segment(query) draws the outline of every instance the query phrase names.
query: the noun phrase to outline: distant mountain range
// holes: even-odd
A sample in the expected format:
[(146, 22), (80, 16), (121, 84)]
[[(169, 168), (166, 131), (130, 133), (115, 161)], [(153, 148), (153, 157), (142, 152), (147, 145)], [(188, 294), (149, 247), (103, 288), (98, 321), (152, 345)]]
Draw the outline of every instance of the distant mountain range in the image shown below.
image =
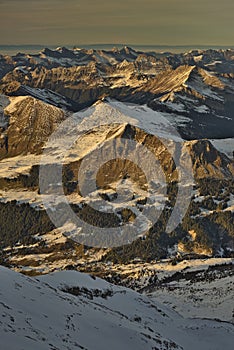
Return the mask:
[[(71, 49), (75, 47), (81, 47), (87, 49), (105, 49), (103, 50), (112, 49), (114, 46), (120, 49), (124, 46), (128, 46), (132, 47), (137, 50), (146, 51), (158, 51), (179, 52), (185, 52), (194, 49), (194, 50), (199, 49), (205, 50), (210, 49), (226, 49), (233, 48), (232, 44), (231, 46), (218, 45), (152, 45), (144, 45), (136, 44), (138, 45), (126, 44), (114, 44), (110, 43), (102, 44), (82, 44), (76, 45), (64, 45), (68, 48)], [(35, 53), (41, 50), (45, 47), (52, 49), (56, 49), (59, 45), (40, 45), (27, 44), (23, 45), (0, 45), (0, 53), (5, 54), (15, 54), (19, 52), (26, 53)]]
[(0, 56), (0, 92), (9, 96), (16, 96), (29, 95), (67, 110), (76, 111), (89, 106), (104, 96), (113, 98), (121, 101), (147, 105), (154, 110), (160, 111), (177, 127), (183, 138), (187, 139), (210, 138), (225, 138), (233, 136), (234, 124), (233, 117), (234, 101), (233, 97), (234, 85), (233, 81), (234, 71), (234, 50), (194, 50), (181, 54), (161, 53), (137, 51), (129, 47), (117, 48), (110, 50), (84, 49), (69, 49), (63, 47), (52, 50), (47, 48), (36, 54), (18, 54), (14, 56)]

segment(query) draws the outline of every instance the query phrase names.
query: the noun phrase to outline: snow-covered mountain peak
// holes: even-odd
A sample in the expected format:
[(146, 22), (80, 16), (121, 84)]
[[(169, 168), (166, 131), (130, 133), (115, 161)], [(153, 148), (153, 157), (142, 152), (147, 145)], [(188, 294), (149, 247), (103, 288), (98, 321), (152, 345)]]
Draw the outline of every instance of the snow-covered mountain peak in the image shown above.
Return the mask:
[(106, 97), (105, 99), (97, 101), (90, 109), (74, 114), (74, 117), (78, 117), (83, 120), (79, 127), (83, 128), (86, 124), (86, 129), (97, 127), (102, 125), (121, 124), (125, 125), (128, 124), (136, 127), (148, 133), (164, 139), (180, 142), (182, 141), (182, 139), (170, 122), (165, 118), (163, 114), (155, 111), (146, 106), (140, 106), (129, 103), (123, 103)]

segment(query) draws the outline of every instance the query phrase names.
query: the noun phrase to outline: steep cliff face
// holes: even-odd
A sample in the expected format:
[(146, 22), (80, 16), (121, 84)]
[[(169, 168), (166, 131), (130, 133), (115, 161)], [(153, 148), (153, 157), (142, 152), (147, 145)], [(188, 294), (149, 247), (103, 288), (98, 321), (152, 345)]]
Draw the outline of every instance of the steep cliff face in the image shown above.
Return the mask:
[(206, 140), (199, 140), (197, 141), (185, 142), (185, 147), (189, 150), (193, 163), (193, 167), (195, 178), (199, 179), (206, 178), (218, 178), (222, 179), (229, 178), (233, 178), (234, 174), (234, 165), (233, 161), (229, 159), (226, 155), (220, 152), (214, 147), (210, 141)]
[(41, 149), (48, 137), (55, 129), (57, 124), (66, 118), (63, 111), (55, 107), (33, 98), (29, 96), (23, 96), (21, 97), (11, 97), (9, 105), (5, 107), (4, 112), (5, 119), (7, 120), (7, 125), (2, 132), (0, 158), (11, 157), (18, 155), (23, 155), (29, 153), (33, 153), (37, 154), (41, 152)]

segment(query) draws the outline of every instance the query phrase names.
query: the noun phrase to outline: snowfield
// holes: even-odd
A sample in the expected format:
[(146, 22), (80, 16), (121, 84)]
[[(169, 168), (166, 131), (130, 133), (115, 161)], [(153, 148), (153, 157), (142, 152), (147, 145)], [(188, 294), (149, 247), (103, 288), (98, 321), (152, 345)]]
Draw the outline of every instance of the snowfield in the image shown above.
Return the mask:
[(234, 146), (234, 140), (233, 138), (229, 138), (227, 139), (216, 139), (210, 140), (212, 144), (213, 144), (215, 148), (221, 152), (226, 154), (231, 159), (233, 158)]
[(73, 271), (63, 271), (35, 278), (30, 278), (5, 268), (1, 266), (0, 271), (2, 283), (0, 289), (0, 326), (1, 348), (5, 350), (61, 350), (65, 349), (108, 350), (130, 349), (145, 350), (161, 349), (208, 350), (232, 349), (234, 330), (233, 324), (226, 322), (204, 319), (188, 319), (181, 316), (175, 311), (163, 305), (155, 299), (151, 299), (129, 289), (112, 285), (100, 279)]

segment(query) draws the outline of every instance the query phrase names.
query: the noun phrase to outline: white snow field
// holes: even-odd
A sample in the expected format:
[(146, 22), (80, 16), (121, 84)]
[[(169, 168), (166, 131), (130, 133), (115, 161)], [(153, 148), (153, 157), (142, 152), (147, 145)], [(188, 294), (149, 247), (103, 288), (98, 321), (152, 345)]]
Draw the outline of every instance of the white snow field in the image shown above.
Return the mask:
[[(229, 350), (233, 348), (234, 327), (231, 323), (205, 319), (196, 319), (184, 318), (176, 312), (154, 300), (128, 289), (110, 284), (100, 279), (73, 271), (59, 272), (34, 278), (25, 276), (1, 266), (0, 271), (1, 278), (0, 295), (0, 329), (1, 349), (8, 350), (71, 350), (75, 349), (96, 350), (132, 350), (180, 349), (189, 350), (218, 350), (222, 349)], [(69, 288), (73, 288), (72, 293), (68, 292)]]

